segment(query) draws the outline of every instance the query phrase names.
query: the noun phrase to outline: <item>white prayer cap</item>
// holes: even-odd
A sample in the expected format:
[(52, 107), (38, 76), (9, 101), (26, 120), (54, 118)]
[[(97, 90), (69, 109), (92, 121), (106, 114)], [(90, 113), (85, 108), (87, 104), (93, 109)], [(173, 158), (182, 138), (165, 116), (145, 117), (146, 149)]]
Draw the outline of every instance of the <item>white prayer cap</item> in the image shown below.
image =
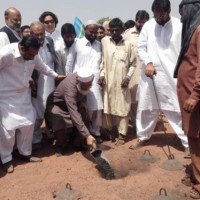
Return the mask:
[(90, 71), (92, 70), (86, 67), (83, 67), (79, 69), (77, 73), (78, 79), (79, 81), (84, 83), (91, 82), (92, 81), (94, 76), (92, 72)]
[(97, 22), (94, 20), (88, 20), (85, 25), (85, 26), (92, 25), (97, 25)]

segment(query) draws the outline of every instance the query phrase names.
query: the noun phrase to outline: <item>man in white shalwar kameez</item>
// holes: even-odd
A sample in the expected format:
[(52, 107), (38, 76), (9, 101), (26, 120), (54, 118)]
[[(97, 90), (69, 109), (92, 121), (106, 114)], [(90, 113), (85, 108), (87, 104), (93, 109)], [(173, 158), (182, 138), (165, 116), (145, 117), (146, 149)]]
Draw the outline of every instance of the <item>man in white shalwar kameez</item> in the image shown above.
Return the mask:
[(17, 140), (16, 142), (19, 153), (22, 160), (31, 162), (29, 161), (36, 162), (42, 160), (31, 156), (32, 152), (32, 140), (35, 118), (35, 113), (33, 107), (31, 103), (31, 98), (29, 85), (29, 81), (34, 68), (41, 72), (54, 78), (60, 79), (57, 73), (44, 64), (38, 56), (36, 56), (40, 47), (39, 40), (35, 37), (30, 37), (28, 38), (23, 38), (19, 43), (15, 43), (9, 44), (0, 49), (0, 80), (1, 84), (0, 91), (0, 114), (1, 118), (0, 123), (0, 155), (4, 170), (9, 173), (13, 172), (14, 169), (12, 163), (12, 153), (15, 142), (15, 135)]
[(54, 12), (48, 11), (43, 12), (40, 16), (39, 19), (39, 21), (44, 24), (45, 30), (45, 36), (51, 37), (53, 39), (56, 51), (60, 49), (59, 48), (63, 41), (63, 39), (62, 39), (60, 31), (56, 29), (58, 23), (58, 19), (56, 15), (56, 14), (52, 13)]
[[(38, 144), (41, 142), (42, 138), (42, 132), (40, 127), (43, 121), (45, 108), (46, 108), (46, 101), (48, 96), (55, 88), (55, 79), (39, 73), (35, 71), (36, 72), (33, 72), (38, 74), (38, 78), (34, 78), (37, 84), (37, 96), (32, 98), (32, 103), (36, 111), (36, 119), (33, 138), (33, 144)], [(31, 24), (30, 29), (31, 35), (33, 35), (39, 39), (41, 46), (39, 50), (38, 54), (44, 63), (50, 67), (53, 70), (57, 72), (57, 68), (59, 68), (53, 41), (50, 37), (45, 37), (45, 29), (42, 23), (36, 21)]]
[(59, 71), (56, 71), (60, 74), (61, 74), (65, 75), (66, 73), (66, 69), (65, 71), (67, 60), (67, 56), (68, 58), (69, 51), (75, 41), (76, 35), (75, 29), (72, 23), (66, 23), (62, 25), (61, 29), (61, 33), (63, 40), (58, 49), (56, 52), (58, 58), (59, 66)]
[(139, 83), (139, 100), (136, 121), (138, 141), (129, 147), (132, 149), (136, 149), (146, 144), (150, 138), (156, 125), (160, 110), (161, 109), (173, 129), (181, 140), (182, 144), (185, 148), (188, 148), (188, 143), (187, 138), (182, 129), (181, 116), (176, 89), (176, 81), (173, 77), (174, 70), (179, 53), (181, 44), (181, 31), (182, 27), (179, 19), (170, 16), (170, 4), (169, 0), (154, 0), (152, 7), (152, 10), (154, 14), (154, 18), (145, 23), (138, 40), (138, 54), (143, 65), (142, 70), (141, 79)]
[(102, 114), (103, 104), (101, 88), (98, 84), (99, 74), (100, 74), (101, 52), (101, 47), (100, 42), (96, 40), (97, 30), (98, 26), (94, 20), (88, 20), (86, 24), (85, 31), (85, 37), (76, 40), (76, 41), (69, 51), (66, 68), (66, 72), (69, 73), (73, 73), (78, 72), (79, 69), (83, 67), (87, 67), (88, 70), (89, 68), (94, 75), (94, 78), (92, 86), (90, 89), (90, 91), (87, 96), (87, 102), (86, 102), (91, 121), (90, 133), (91, 132), (95, 137), (96, 135), (97, 142), (101, 142), (100, 135), (100, 128), (102, 124)]

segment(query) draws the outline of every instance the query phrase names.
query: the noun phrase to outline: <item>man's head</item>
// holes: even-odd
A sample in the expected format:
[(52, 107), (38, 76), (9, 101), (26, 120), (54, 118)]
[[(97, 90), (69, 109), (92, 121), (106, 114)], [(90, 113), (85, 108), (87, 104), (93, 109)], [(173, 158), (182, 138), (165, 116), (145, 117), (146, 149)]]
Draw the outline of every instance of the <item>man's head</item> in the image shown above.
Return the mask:
[(180, 4), (179, 5), (179, 12), (181, 16), (181, 22), (189, 24), (189, 23), (193, 21), (194, 22), (190, 24), (196, 25), (194, 24), (199, 24), (200, 19), (199, 15), (200, 5), (200, 0), (182, 0)]
[(102, 39), (105, 35), (105, 30), (103, 26), (99, 25), (98, 24), (97, 33), (97, 40), (99, 41), (103, 40)]
[(30, 29), (31, 35), (37, 37), (39, 39), (41, 46), (44, 44), (45, 36), (45, 29), (42, 23), (40, 22), (34, 22), (30, 25)]
[(104, 20), (103, 26), (105, 30), (105, 34), (106, 36), (110, 36), (110, 31), (109, 22), (111, 21), (107, 20), (105, 22)]
[(123, 31), (123, 22), (118, 18), (114, 18), (110, 21), (109, 25), (110, 29), (110, 33), (112, 38), (116, 43), (120, 41), (122, 39), (122, 35), (121, 35)]
[(171, 5), (169, 0), (154, 0), (153, 4), (152, 5), (152, 9), (154, 16), (155, 19), (158, 24), (164, 26), (170, 19)]
[(149, 16), (148, 12), (147, 12), (144, 10), (140, 10), (136, 13), (135, 22), (135, 26), (138, 32), (140, 32), (145, 22), (149, 20)]
[(78, 85), (77, 83), (77, 88), (80, 93), (84, 95), (87, 95), (92, 85), (92, 84), (94, 77), (94, 76), (90, 69), (86, 67), (82, 67), (82, 68), (78, 70), (77, 75)]
[(11, 7), (7, 9), (4, 14), (5, 20), (6, 25), (10, 28), (18, 32), (20, 32), (21, 22), (21, 15), (19, 11), (20, 10), (15, 9), (17, 8)]
[(66, 23), (62, 25), (61, 30), (61, 34), (66, 46), (67, 47), (69, 48), (74, 42), (76, 35), (75, 29), (73, 25), (69, 23)]
[(39, 18), (39, 21), (44, 24), (45, 30), (50, 33), (54, 32), (56, 27), (58, 23), (58, 19), (56, 15), (53, 13), (49, 11), (44, 11), (46, 12), (43, 12)]
[(20, 28), (21, 36), (22, 37), (24, 37), (30, 35), (30, 27), (31, 26), (25, 25)]
[(96, 22), (93, 20), (88, 20), (85, 25), (85, 37), (92, 43), (96, 40), (97, 34), (97, 30), (98, 26)]
[(127, 20), (124, 24), (124, 31), (135, 26), (135, 22), (132, 20)]
[(37, 37), (33, 36), (25, 36), (19, 43), (19, 50), (21, 55), (24, 59), (25, 60), (33, 60), (34, 58), (38, 53), (40, 46), (40, 42)]

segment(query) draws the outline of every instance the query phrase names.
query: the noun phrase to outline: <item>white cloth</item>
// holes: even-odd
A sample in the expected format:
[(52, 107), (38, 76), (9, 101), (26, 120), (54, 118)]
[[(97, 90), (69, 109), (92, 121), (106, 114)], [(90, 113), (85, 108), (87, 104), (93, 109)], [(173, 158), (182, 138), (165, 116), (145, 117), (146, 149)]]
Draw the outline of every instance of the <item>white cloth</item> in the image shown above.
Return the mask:
[(0, 90), (0, 114), (2, 121), (4, 127), (8, 130), (13, 130), (25, 126), (33, 124), (35, 120), (35, 114), (31, 103), (29, 85), (29, 81), (31, 77), (34, 68), (41, 72), (56, 78), (57, 74), (54, 71), (44, 64), (37, 55), (33, 60), (24, 60), (19, 51), (18, 43), (13, 43), (7, 45), (0, 49), (0, 81), (1, 85)]
[(138, 54), (143, 66), (142, 65), (141, 79), (139, 83), (139, 98), (138, 109), (141, 110), (154, 109), (158, 109), (157, 103), (152, 82), (153, 81), (144, 74), (146, 66), (148, 63), (152, 62), (157, 72), (154, 80), (155, 80), (156, 89), (158, 94), (161, 107), (161, 109), (180, 112), (180, 110), (176, 90), (176, 79), (173, 78), (173, 74), (176, 63), (180, 49), (181, 41), (181, 25), (180, 20), (172, 17), (170, 18), (172, 19), (163, 26), (158, 25), (154, 18), (145, 23), (139, 37), (138, 44)]
[(12, 160), (12, 154), (13, 148), (15, 144), (15, 137), (16, 139), (17, 147), (20, 154), (23, 155), (27, 156), (31, 155), (32, 151), (32, 139), (34, 126), (32, 125), (22, 127), (16, 132), (16, 130), (7, 130), (0, 122), (0, 150), (1, 160), (3, 164), (8, 162)]
[(46, 30), (45, 35), (46, 36), (48, 36), (52, 38), (54, 42), (55, 50), (57, 51), (58, 50), (60, 46), (63, 41), (63, 39), (61, 35), (60, 30), (59, 32), (56, 28), (55, 31), (51, 33), (47, 32)]
[(64, 75), (66, 74), (65, 67), (67, 62), (67, 58), (69, 50), (69, 48), (67, 48), (63, 40), (59, 45), (58, 49), (56, 51), (57, 56), (59, 64), (59, 68), (58, 70), (60, 71), (57, 71), (59, 75), (60, 74)]
[[(4, 32), (0, 32), (0, 49), (4, 46), (10, 43), (9, 39), (6, 33)], [(13, 33), (16, 37), (16, 39), (17, 37), (20, 41), (21, 39), (17, 33), (17, 32), (11, 29), (7, 26), (7, 28), (9, 28)]]
[[(55, 89), (55, 79), (52, 77), (47, 76), (43, 74), (39, 73), (39, 76), (37, 82), (37, 98), (32, 98), (32, 102), (34, 107), (36, 110), (37, 114), (37, 118), (43, 118), (46, 105), (46, 102), (47, 98), (51, 92)], [(47, 46), (48, 42), (46, 38), (42, 47), (40, 47), (38, 54), (43, 62), (47, 65), (53, 70), (54, 70), (54, 63), (52, 55)]]
[(94, 78), (92, 86), (90, 89), (90, 91), (87, 96), (87, 105), (90, 110), (99, 110), (103, 109), (103, 104), (101, 87), (98, 84), (99, 75), (100, 71), (101, 55), (101, 49), (100, 42), (96, 40), (95, 40), (92, 45), (85, 37), (81, 39), (77, 39), (77, 40), (70, 49), (69, 54), (67, 59), (66, 72), (69, 73), (73, 73), (77, 72), (80, 68), (84, 67), (89, 68), (94, 75)]
[(0, 49), (4, 46), (10, 43), (9, 39), (6, 33), (4, 32), (0, 32)]
[[(154, 130), (157, 123), (157, 120), (159, 116), (159, 112), (161, 111), (155, 109), (155, 110), (152, 111), (148, 110), (143, 110), (145, 111), (138, 110), (137, 113), (136, 124), (137, 122), (137, 135), (139, 140), (141, 140), (141, 141), (150, 139), (151, 136)], [(177, 135), (180, 139), (183, 146), (186, 148), (188, 147), (188, 143), (187, 136), (186, 136), (181, 128), (181, 114), (177, 112), (162, 110), (164, 114), (168, 120), (169, 123)]]
[(90, 126), (90, 131), (93, 135), (98, 136), (100, 136), (101, 135), (100, 130), (100, 128), (102, 124), (102, 110), (98, 110), (94, 111), (89, 111), (90, 120), (91, 118), (92, 120), (92, 125), (90, 125), (91, 127)]
[[(157, 120), (159, 108), (163, 111), (170, 124), (180, 139), (185, 147), (188, 146), (187, 138), (181, 129), (181, 117), (178, 99), (176, 89), (176, 79), (173, 78), (173, 74), (179, 53), (181, 44), (181, 32), (182, 26), (179, 19), (173, 17), (163, 26), (157, 24), (154, 18), (145, 23), (139, 37), (138, 44), (138, 54), (143, 66), (142, 65), (141, 79), (139, 83), (139, 98), (136, 123), (137, 129), (137, 134), (140, 140), (149, 139), (155, 127)], [(157, 73), (154, 77), (155, 89), (154, 87), (152, 79), (147, 77), (145, 73), (146, 64), (150, 63), (151, 61)]]

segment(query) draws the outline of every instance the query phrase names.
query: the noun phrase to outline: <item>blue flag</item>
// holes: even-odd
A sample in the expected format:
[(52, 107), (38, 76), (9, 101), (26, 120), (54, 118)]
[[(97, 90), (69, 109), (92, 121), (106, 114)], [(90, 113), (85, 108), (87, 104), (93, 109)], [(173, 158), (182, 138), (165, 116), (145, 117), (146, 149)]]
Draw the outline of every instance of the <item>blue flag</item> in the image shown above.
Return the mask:
[(84, 37), (84, 25), (78, 17), (75, 17), (74, 22), (74, 24), (76, 35), (79, 39), (80, 38)]

